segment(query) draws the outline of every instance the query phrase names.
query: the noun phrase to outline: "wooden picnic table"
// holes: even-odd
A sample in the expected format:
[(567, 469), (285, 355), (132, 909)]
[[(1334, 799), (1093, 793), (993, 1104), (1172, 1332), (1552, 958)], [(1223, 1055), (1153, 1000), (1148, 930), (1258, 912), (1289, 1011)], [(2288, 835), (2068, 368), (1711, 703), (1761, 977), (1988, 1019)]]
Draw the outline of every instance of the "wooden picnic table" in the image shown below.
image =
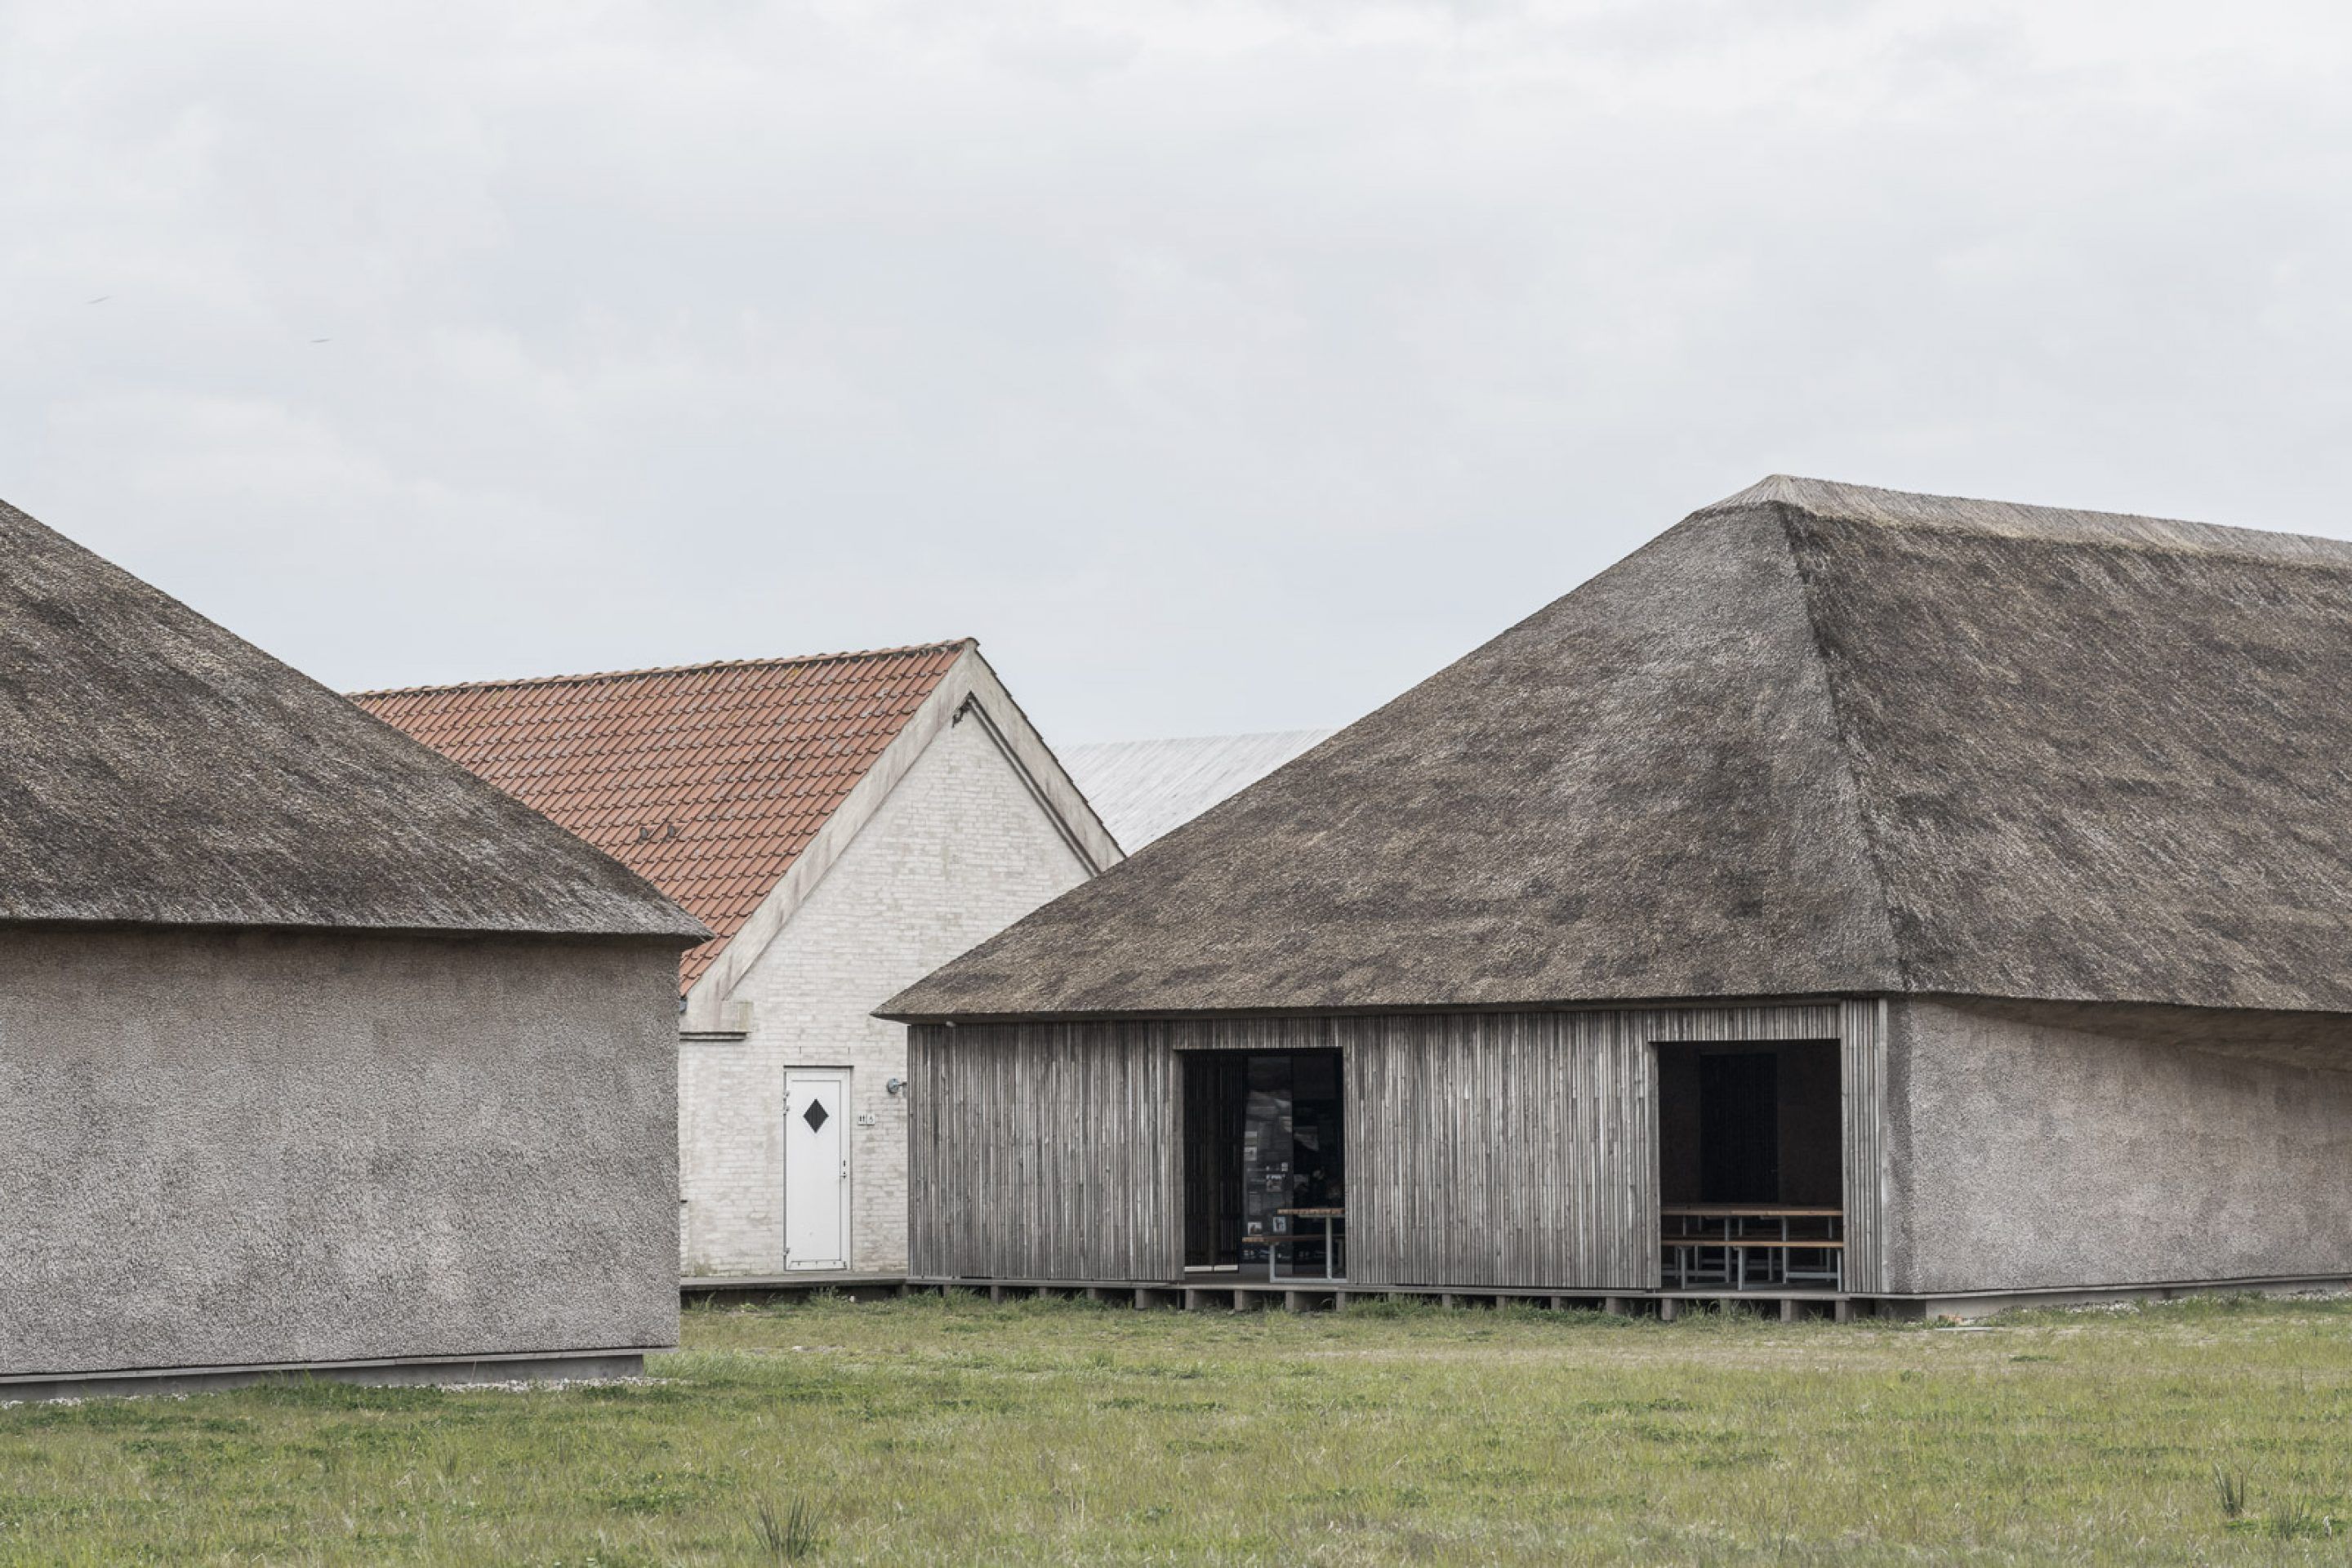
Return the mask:
[[(1303, 1206), (1280, 1208), (1276, 1211), (1278, 1215), (1296, 1218), (1321, 1218), (1324, 1226), (1324, 1244), (1325, 1280), (1336, 1280), (1334, 1244), (1334, 1223), (1345, 1217), (1345, 1208), (1340, 1206)], [(1267, 1242), (1268, 1283), (1276, 1282), (1277, 1258), (1276, 1244), (1297, 1240), (1296, 1232), (1250, 1238)]]

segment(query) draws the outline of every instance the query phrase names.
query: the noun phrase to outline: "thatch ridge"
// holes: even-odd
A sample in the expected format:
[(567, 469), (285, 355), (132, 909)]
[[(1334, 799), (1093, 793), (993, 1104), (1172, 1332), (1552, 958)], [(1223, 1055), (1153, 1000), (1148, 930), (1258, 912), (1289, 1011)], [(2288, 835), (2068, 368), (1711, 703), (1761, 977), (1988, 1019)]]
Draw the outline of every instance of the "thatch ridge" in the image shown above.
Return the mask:
[(2173, 553), (2206, 555), (2336, 569), (2352, 566), (2352, 541), (2134, 514), (1904, 491), (1823, 479), (1776, 474), (1691, 515), (1697, 517), (1773, 503), (1820, 517), (1900, 529), (1956, 531), (2084, 545), (2105, 550), (2135, 549)]

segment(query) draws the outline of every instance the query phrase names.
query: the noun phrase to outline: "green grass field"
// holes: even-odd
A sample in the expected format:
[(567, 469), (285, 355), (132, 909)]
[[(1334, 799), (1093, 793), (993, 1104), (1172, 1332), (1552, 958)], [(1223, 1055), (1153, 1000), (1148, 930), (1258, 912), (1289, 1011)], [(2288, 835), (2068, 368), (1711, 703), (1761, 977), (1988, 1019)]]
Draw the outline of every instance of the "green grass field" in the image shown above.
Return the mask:
[(1071, 1302), (921, 1299), (689, 1312), (684, 1352), (657, 1362), (657, 1384), (509, 1392), (378, 1391), (297, 1383), (198, 1397), (0, 1408), (0, 1563), (2345, 1563), (2352, 1552), (2352, 1303), (2223, 1301), (2007, 1321), (1986, 1331), (1694, 1318), (1672, 1325), (1532, 1310), (1359, 1306), (1339, 1316), (1183, 1314)]

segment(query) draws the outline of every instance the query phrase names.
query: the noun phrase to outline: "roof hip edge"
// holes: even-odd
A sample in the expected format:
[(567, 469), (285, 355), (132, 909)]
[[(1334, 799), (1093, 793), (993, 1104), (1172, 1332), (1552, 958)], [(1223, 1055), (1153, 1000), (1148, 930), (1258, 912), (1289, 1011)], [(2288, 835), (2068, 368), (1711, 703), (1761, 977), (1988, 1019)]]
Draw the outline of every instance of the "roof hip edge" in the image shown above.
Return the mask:
[(1809, 510), (1782, 499), (1765, 502), (1774, 514), (1774, 531), (1797, 585), (1800, 613), (1803, 616), (1811, 658), (1820, 679), (1838, 767), (1843, 770), (1885, 937), (1886, 961), (1893, 968), (1894, 991), (1908, 991), (1912, 985), (1912, 967), (1895, 919), (1892, 884), (1887, 875), (1885, 854), (1874, 820), (1871, 796), (1856, 757), (1856, 747), (1839, 688), (1838, 671), (1824, 638), (1815, 604), (1815, 584), (1795, 535), (1792, 513)]

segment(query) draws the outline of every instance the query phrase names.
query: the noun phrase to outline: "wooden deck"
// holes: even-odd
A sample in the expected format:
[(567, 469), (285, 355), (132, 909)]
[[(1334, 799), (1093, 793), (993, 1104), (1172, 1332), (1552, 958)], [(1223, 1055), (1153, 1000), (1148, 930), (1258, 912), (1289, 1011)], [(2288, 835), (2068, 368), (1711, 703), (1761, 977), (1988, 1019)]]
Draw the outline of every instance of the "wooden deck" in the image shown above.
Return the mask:
[(844, 1271), (807, 1271), (776, 1276), (692, 1276), (680, 1279), (681, 1299), (751, 1298), (780, 1299), (830, 1292), (857, 1300), (886, 1299), (903, 1294), (908, 1280), (904, 1273), (866, 1273)]
[(1139, 1310), (1326, 1310), (1384, 1300), (1433, 1300), (1446, 1307), (1491, 1308), (1508, 1303), (1625, 1315), (1652, 1315), (1669, 1321), (1699, 1305), (1779, 1315), (1784, 1321), (1816, 1316), (1844, 1321), (1856, 1315), (1908, 1316), (1897, 1305), (1827, 1289), (1791, 1288), (1739, 1291), (1719, 1287), (1644, 1291), (1561, 1291), (1520, 1288), (1462, 1288), (1371, 1286), (1287, 1277), (1270, 1282), (1262, 1276), (1225, 1269), (1191, 1271), (1182, 1283), (910, 1279), (907, 1291), (969, 1290), (999, 1301), (1042, 1296), (1128, 1302)]
[(1694, 1310), (1739, 1310), (1794, 1321), (1815, 1316), (1843, 1321), (1870, 1319), (1968, 1319), (2014, 1309), (2158, 1301), (2205, 1294), (2352, 1295), (2352, 1277), (2286, 1276), (2088, 1288), (1904, 1296), (1865, 1295), (1821, 1289), (1775, 1288), (1738, 1291), (1718, 1287), (1603, 1293), (1520, 1289), (1453, 1289), (1264, 1281), (1224, 1269), (1191, 1272), (1182, 1283), (911, 1279), (893, 1274), (696, 1278), (680, 1281), (687, 1299), (794, 1297), (832, 1290), (860, 1302), (917, 1292), (969, 1291), (1000, 1301), (1043, 1296), (1119, 1302), (1141, 1310), (1312, 1311), (1393, 1298), (1436, 1299), (1446, 1307), (1486, 1310), (1507, 1302), (1674, 1319)]

